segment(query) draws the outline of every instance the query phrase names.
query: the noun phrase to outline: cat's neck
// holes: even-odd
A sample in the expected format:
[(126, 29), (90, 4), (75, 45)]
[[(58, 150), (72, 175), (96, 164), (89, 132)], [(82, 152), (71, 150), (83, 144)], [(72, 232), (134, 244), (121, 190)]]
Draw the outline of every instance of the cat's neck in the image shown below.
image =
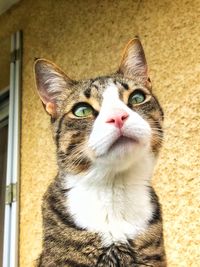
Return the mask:
[(116, 171), (116, 166), (112, 167), (108, 164), (107, 166), (99, 163), (95, 165), (86, 172), (82, 174), (73, 175), (71, 174), (65, 174), (65, 178), (64, 180), (65, 184), (64, 187), (69, 189), (82, 186), (92, 188), (101, 188), (102, 186), (111, 187), (119, 186), (121, 184), (129, 186), (134, 185), (149, 185), (155, 163), (155, 158), (150, 155), (146, 155), (141, 159), (133, 164), (129, 168), (122, 171)]
[(150, 178), (152, 174), (153, 166), (153, 159), (148, 157), (143, 159), (142, 161), (128, 170), (121, 173), (115, 173), (114, 170), (103, 169), (99, 166), (91, 170), (84, 176), (72, 176), (68, 175), (66, 178), (65, 185), (69, 190), (66, 196), (66, 207), (78, 226), (88, 230), (100, 233), (102, 237), (102, 241), (104, 245), (108, 245), (114, 242), (126, 242), (127, 238), (132, 238), (146, 229), (149, 220), (151, 219), (153, 211), (149, 187)]

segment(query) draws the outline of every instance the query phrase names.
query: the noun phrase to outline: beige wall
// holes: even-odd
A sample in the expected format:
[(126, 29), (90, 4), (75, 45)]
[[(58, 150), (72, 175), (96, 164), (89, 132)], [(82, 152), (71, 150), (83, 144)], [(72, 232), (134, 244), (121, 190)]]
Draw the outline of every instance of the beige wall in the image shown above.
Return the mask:
[[(9, 71), (10, 65), (10, 54), (11, 46), (10, 48), (11, 43), (10, 36), (6, 37), (8, 38), (0, 38), (0, 91), (4, 89), (9, 86), (9, 79), (10, 74), (9, 76), (10, 69)], [(1, 25), (0, 28), (1, 30)]]
[(41, 249), (41, 214), (40, 209), (41, 199), (47, 185), (56, 173), (55, 156), (55, 150), (49, 128), (49, 118), (45, 113), (37, 95), (34, 90), (32, 67), (34, 57), (44, 57), (54, 61), (66, 70), (69, 76), (80, 78), (94, 76), (115, 70), (118, 64), (123, 45), (136, 34), (140, 35), (145, 48), (155, 91), (161, 102), (165, 111), (165, 126), (166, 130), (164, 147), (157, 167), (153, 181), (163, 205), (165, 237), (169, 266), (199, 266), (200, 258), (200, 230), (199, 226), (200, 210), (199, 148), (200, 90), (200, 4), (199, 0), (194, 1), (180, 0), (175, 1), (165, 0), (161, 1), (153, 0), (134, 1), (130, 0), (123, 1), (95, 0), (65, 0), (53, 1), (27, 0), (22, 1), (8, 12), (0, 16), (0, 38), (5, 37), (17, 30), (22, 29), (24, 34), (23, 77), (22, 108), (21, 182), (20, 243), (20, 267), (31, 267)]

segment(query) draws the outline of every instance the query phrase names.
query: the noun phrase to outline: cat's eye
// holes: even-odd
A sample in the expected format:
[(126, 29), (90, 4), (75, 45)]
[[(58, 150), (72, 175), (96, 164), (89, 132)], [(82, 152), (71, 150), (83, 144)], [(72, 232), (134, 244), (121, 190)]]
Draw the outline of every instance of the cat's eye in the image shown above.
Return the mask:
[(128, 101), (130, 105), (131, 104), (133, 105), (135, 104), (139, 104), (145, 101), (145, 97), (146, 99), (144, 92), (138, 89), (134, 91), (130, 96)]
[(75, 116), (78, 117), (86, 117), (90, 116), (94, 114), (94, 110), (93, 109), (89, 104), (85, 103), (80, 103), (78, 104), (74, 107), (72, 111)]

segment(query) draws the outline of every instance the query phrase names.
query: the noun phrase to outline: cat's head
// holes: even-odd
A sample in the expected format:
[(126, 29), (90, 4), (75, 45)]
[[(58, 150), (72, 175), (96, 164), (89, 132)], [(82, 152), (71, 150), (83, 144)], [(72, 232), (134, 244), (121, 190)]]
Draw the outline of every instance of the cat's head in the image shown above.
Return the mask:
[(93, 167), (99, 165), (103, 168), (109, 168), (117, 172), (130, 168), (130, 166), (142, 160), (147, 155), (155, 157), (158, 153), (160, 148), (163, 134), (162, 130), (163, 114), (162, 110), (156, 98), (152, 93), (151, 83), (147, 71), (147, 65), (143, 49), (139, 39), (135, 38), (128, 43), (125, 49), (118, 71), (111, 75), (99, 77), (92, 79), (77, 81), (72, 80), (60, 69), (54, 64), (47, 60), (41, 59), (36, 60), (35, 65), (35, 73), (36, 83), (39, 95), (47, 112), (51, 117), (54, 138), (57, 146), (57, 152), (58, 164), (61, 171), (72, 173), (84, 172)]

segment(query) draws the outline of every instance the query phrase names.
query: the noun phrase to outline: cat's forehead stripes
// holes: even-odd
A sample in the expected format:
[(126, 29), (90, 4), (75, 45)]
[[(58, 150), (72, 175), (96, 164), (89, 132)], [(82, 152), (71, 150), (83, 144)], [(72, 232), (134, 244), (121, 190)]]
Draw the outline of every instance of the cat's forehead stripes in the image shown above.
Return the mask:
[(83, 95), (86, 99), (87, 100), (94, 98), (101, 103), (103, 100), (103, 94), (105, 90), (107, 90), (108, 87), (112, 85), (114, 89), (114, 86), (118, 91), (118, 93), (121, 100), (127, 100), (127, 97), (133, 89), (137, 88), (138, 86), (134, 81), (128, 82), (122, 79), (117, 78), (113, 77), (102, 76), (95, 79), (91, 79), (80, 84), (79, 85), (76, 90), (79, 92), (79, 96)]
[[(115, 80), (110, 79), (105, 81), (101, 80), (101, 83), (98, 84), (98, 81), (95, 81), (95, 84), (92, 83), (90, 88), (88, 88), (83, 92), (84, 96), (88, 99), (90, 99), (91, 103), (95, 101), (95, 102), (98, 101), (100, 106), (101, 105), (107, 103), (108, 103), (108, 105), (120, 99), (123, 100), (123, 94), (129, 94), (127, 91), (128, 85), (124, 87), (125, 86), (120, 84), (122, 83), (116, 82), (115, 81)], [(125, 90), (123, 89), (126, 88)]]
[(83, 92), (86, 98), (90, 98), (91, 96), (92, 91), (100, 89), (99, 88), (98, 86), (92, 78), (89, 82), (88, 87), (86, 89), (84, 88)]
[(84, 94), (86, 98), (90, 98), (91, 96), (91, 88), (90, 87), (88, 88), (84, 91)]
[(113, 82), (114, 82), (114, 84), (118, 85), (119, 87), (119, 85), (123, 87), (125, 90), (129, 90), (130, 88), (128, 84), (128, 83), (121, 81), (115, 79)]

